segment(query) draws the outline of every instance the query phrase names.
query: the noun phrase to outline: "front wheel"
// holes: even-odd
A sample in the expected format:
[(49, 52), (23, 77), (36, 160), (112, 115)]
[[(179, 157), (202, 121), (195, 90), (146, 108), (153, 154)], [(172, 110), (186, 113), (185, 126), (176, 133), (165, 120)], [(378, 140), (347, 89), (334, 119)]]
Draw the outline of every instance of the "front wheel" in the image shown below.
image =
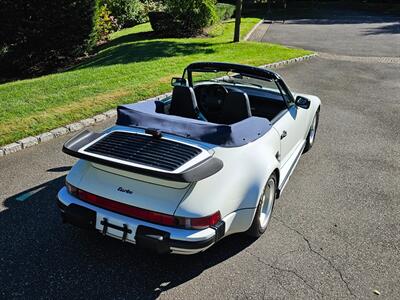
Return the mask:
[(312, 147), (315, 141), (316, 134), (319, 120), (319, 111), (318, 109), (314, 117), (308, 134), (305, 147), (303, 151), (303, 153), (305, 153), (309, 151)]
[(276, 175), (272, 174), (269, 178), (264, 189), (259, 201), (255, 215), (251, 227), (247, 230), (246, 234), (252, 237), (258, 238), (266, 231), (269, 221), (270, 221), (276, 196), (277, 182)]

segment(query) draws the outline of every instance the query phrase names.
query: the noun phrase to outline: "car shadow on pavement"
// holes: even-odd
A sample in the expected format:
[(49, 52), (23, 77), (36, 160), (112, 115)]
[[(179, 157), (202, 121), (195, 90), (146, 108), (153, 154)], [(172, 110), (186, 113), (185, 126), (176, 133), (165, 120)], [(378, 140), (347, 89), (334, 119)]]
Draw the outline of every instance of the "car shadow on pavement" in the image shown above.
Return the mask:
[(8, 198), (3, 202), (6, 209), (0, 212), (0, 295), (4, 298), (26, 297), (35, 298), (93, 298), (97, 296), (104, 298), (129, 298), (154, 299), (164, 291), (173, 288), (198, 276), (205, 270), (235, 255), (250, 245), (252, 241), (242, 235), (235, 235), (224, 239), (204, 253), (190, 256), (166, 255), (157, 255), (136, 247), (134, 245), (103, 236), (96, 232), (87, 231), (62, 223), (56, 203), (57, 192), (64, 185), (65, 175)]
[(51, 168), (46, 171), (48, 172), (64, 172), (68, 171), (73, 167), (71, 166), (63, 166), (61, 167)]

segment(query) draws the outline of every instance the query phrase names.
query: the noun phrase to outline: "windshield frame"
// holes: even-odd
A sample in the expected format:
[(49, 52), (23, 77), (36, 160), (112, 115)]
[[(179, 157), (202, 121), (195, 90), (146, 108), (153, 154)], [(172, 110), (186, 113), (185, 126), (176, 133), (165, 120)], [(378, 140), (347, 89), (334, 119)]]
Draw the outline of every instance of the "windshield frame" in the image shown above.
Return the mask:
[[(187, 77), (189, 86), (193, 87), (193, 72), (204, 73), (215, 73), (224, 72), (228, 73), (230, 72), (239, 74), (243, 76), (260, 80), (264, 80), (269, 82), (273, 81), (279, 91), (283, 100), (288, 108), (294, 104), (294, 98), (290, 90), (279, 75), (272, 71), (262, 68), (245, 65), (225, 63), (209, 62), (202, 62), (198, 63), (194, 63), (188, 66), (184, 71), (181, 78)], [(249, 87), (258, 88), (249, 83), (248, 85)], [(263, 87), (259, 87), (259, 89), (263, 89)], [(220, 83), (223, 83), (222, 79)]]

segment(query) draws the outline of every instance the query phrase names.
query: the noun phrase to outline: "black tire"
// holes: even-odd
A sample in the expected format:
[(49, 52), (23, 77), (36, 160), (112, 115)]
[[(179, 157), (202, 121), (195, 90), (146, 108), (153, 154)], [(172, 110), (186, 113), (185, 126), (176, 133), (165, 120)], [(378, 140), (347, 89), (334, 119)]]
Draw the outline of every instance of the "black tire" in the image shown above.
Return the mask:
[[(275, 201), (276, 197), (277, 185), (277, 179), (275, 174), (272, 174), (269, 178), (264, 188), (263, 193), (259, 199), (257, 209), (251, 226), (246, 232), (247, 235), (253, 238), (257, 238), (261, 236), (266, 230), (270, 221)], [(272, 180), (274, 185), (272, 205), (270, 214), (266, 223), (263, 227), (260, 220), (260, 218), (261, 212), (264, 196), (269, 189), (269, 185), (271, 181)]]
[(313, 122), (315, 118), (315, 129), (313, 129), (313, 123), (312, 124), (307, 136), (305, 148), (304, 147), (303, 153), (305, 153), (309, 151), (312, 147), (315, 142), (316, 135), (319, 121), (319, 109), (318, 109), (314, 117)]

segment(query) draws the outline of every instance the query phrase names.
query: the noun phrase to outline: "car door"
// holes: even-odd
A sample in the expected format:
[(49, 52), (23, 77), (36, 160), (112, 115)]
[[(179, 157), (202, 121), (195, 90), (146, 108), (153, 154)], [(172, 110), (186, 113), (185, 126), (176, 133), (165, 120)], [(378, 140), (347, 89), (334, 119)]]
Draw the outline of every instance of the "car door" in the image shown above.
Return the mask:
[(280, 146), (280, 151), (279, 155), (281, 166), (284, 166), (297, 149), (298, 149), (303, 137), (302, 130), (299, 129), (298, 122), (299, 116), (297, 107), (295, 105), (291, 105), (288, 109), (282, 112), (283, 113), (273, 124), (273, 126), (280, 136), (281, 141)]
[(286, 163), (294, 161), (305, 141), (306, 121), (307, 116), (305, 110), (296, 106), (292, 95), (284, 83), (281, 80), (277, 82), (281, 91), (283, 97), (287, 105), (287, 109), (281, 112), (273, 121), (273, 126), (280, 136), (281, 144), (279, 156), (282, 168)]

